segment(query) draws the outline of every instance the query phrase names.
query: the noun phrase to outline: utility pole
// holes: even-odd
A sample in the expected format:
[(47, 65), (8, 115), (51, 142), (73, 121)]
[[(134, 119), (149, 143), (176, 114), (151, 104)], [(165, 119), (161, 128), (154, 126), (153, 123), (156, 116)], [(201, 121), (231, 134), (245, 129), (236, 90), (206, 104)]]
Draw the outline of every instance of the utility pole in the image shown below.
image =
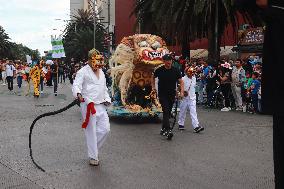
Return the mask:
[(214, 64), (218, 65), (219, 53), (219, 26), (219, 0), (215, 0), (215, 23), (214, 34), (215, 32), (214, 41)]
[(108, 0), (108, 41), (109, 39), (108, 44), (108, 59), (110, 56), (110, 0)]
[(93, 9), (94, 23), (94, 49), (96, 46), (96, 0), (93, 0)]

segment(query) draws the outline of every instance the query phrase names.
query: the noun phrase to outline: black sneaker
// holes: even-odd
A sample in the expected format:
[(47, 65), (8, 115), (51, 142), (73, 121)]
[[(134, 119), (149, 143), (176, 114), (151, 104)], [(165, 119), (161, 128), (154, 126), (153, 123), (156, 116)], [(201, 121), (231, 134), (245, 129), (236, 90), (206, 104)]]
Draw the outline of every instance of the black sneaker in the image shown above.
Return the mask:
[(163, 135), (161, 136), (165, 135), (166, 130), (163, 128), (160, 130), (160, 135)]
[(167, 136), (167, 140), (171, 140), (173, 136), (173, 134), (171, 130), (170, 130), (166, 132), (165, 133), (166, 138)]
[(179, 130), (185, 130), (185, 129), (183, 125), (179, 125)]
[(204, 130), (204, 128), (199, 126), (200, 127), (197, 127), (194, 129), (195, 133), (198, 133)]

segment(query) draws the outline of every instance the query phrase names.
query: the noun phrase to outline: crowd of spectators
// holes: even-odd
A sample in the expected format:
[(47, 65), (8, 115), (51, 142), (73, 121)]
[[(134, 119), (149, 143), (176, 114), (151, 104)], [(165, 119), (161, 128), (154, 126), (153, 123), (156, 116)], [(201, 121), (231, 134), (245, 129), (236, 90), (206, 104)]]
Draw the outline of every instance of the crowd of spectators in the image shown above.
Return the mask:
[(196, 93), (199, 105), (203, 105), (207, 108), (220, 108), (221, 111), (229, 111), (233, 110), (254, 113), (261, 113), (261, 83), (262, 65), (260, 61), (253, 61), (249, 57), (245, 60), (238, 59), (234, 60), (221, 60), (218, 65), (209, 65), (207, 61), (203, 59), (193, 60), (190, 61), (176, 56), (173, 59), (173, 66), (179, 68), (183, 75), (183, 70), (187, 67), (194, 67), (197, 81)]

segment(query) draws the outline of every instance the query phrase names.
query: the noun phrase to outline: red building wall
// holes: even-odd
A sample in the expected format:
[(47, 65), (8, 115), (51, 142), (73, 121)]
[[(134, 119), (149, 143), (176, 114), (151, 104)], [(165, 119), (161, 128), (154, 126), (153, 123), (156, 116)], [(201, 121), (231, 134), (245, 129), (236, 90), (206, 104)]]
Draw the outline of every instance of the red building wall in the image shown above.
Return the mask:
[[(234, 34), (232, 26), (228, 26), (225, 31), (221, 39), (221, 46), (235, 46), (237, 44), (237, 40), (236, 35), (237, 37), (237, 30)], [(204, 38), (202, 39), (198, 39), (190, 43), (190, 48), (191, 50), (200, 49), (207, 49), (208, 47), (208, 39)]]
[(130, 15), (134, 8), (134, 0), (116, 0), (115, 5), (115, 36), (116, 44), (119, 44), (123, 37), (128, 36), (135, 34), (134, 26), (135, 24), (136, 19), (135, 16), (131, 16), (130, 18)]
[[(221, 40), (221, 47), (228, 46), (235, 46), (237, 43), (237, 32), (235, 33), (234, 34), (232, 26), (229, 26), (226, 28)], [(192, 42), (190, 42), (190, 50), (203, 49), (208, 49), (208, 39), (204, 38), (200, 39), (198, 39)], [(171, 52), (176, 52), (177, 54), (181, 54), (181, 46), (170, 46), (168, 47)]]

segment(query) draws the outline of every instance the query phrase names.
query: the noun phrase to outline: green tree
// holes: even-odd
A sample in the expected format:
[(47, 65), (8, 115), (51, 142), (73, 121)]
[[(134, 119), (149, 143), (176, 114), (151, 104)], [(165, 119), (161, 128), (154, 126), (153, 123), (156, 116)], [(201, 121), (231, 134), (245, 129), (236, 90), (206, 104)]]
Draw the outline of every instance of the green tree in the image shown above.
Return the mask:
[(38, 59), (40, 58), (40, 54), (38, 50), (33, 50), (21, 44), (17, 44), (9, 41), (10, 39), (8, 35), (3, 28), (3, 27), (0, 26), (0, 58), (6, 58), (14, 60), (20, 60), (25, 61), (26, 59), (26, 55), (30, 55), (35, 58)]
[(9, 55), (8, 53), (8, 58), (14, 60), (19, 60), (26, 61), (26, 55), (30, 55), (33, 59), (40, 59), (40, 54), (38, 50), (33, 50), (27, 47), (22, 44), (11, 43), (10, 48)]
[(11, 42), (8, 40), (10, 39), (8, 35), (5, 31), (1, 25), (0, 27), (0, 58), (6, 58), (9, 53), (9, 49), (11, 45)]
[[(68, 60), (69, 59), (74, 58), (82, 60), (83, 59), (87, 59), (87, 57), (88, 51), (92, 49), (94, 45), (94, 19), (93, 15), (91, 11), (83, 10), (79, 9), (76, 15), (74, 15), (72, 20), (68, 22), (66, 27), (64, 31), (63, 40), (65, 51)], [(102, 52), (105, 50), (102, 42), (103, 42), (106, 31), (101, 23), (97, 22), (96, 27), (96, 49)]]
[(194, 37), (190, 34), (193, 34), (190, 23), (192, 18), (192, 9), (194, 0), (190, 0), (186, 1), (184, 0), (180, 1), (168, 0), (137, 0), (136, 5), (134, 12), (137, 16), (137, 20), (143, 33), (153, 33), (161, 36), (166, 39), (167, 43), (171, 45), (175, 45), (176, 41), (182, 46), (183, 55), (188, 57), (189, 47), (189, 41)]

